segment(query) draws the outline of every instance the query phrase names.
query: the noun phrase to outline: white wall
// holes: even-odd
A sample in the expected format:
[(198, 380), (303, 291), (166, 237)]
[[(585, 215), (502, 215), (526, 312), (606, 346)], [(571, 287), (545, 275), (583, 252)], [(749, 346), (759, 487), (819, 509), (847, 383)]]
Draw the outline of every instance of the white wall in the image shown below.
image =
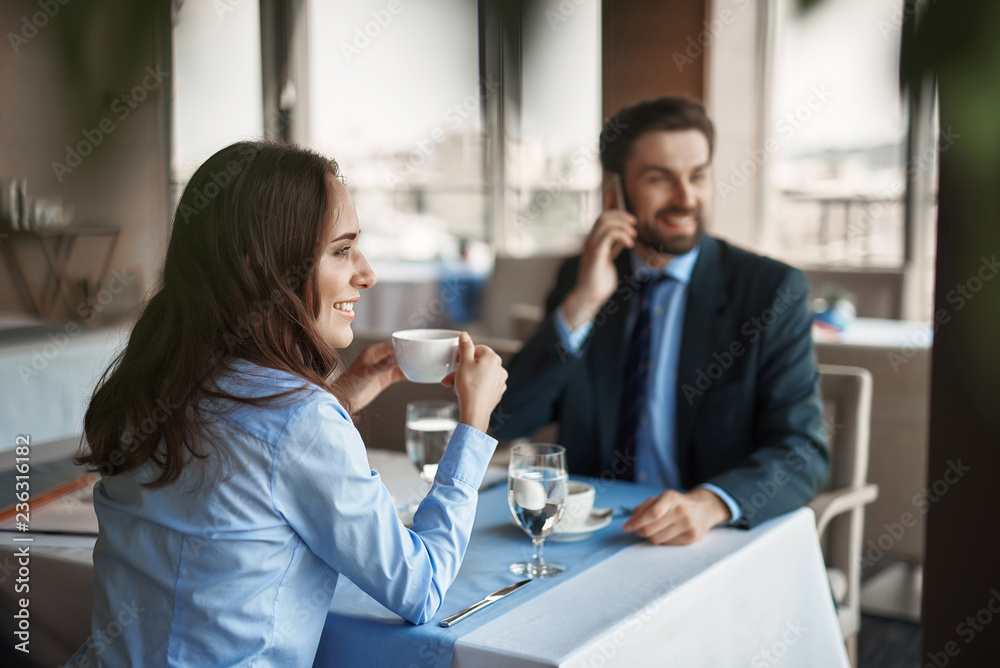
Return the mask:
[(707, 29), (707, 64), (705, 78), (705, 102), (716, 127), (714, 166), (715, 187), (714, 210), (709, 227), (711, 232), (749, 249), (758, 249), (761, 242), (761, 192), (767, 160), (753, 160), (762, 150), (761, 128), (764, 124), (762, 104), (766, 83), (762, 67), (762, 14), (760, 5), (768, 0), (717, 0), (708, 4)]

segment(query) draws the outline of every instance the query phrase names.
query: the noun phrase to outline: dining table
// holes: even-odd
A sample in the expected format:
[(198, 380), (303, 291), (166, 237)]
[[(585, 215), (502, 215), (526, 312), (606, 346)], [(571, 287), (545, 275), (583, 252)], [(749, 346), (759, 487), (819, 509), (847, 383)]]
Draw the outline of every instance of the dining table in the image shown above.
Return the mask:
[[(394, 615), (342, 576), (338, 582), (317, 653), (314, 667), (364, 666), (424, 668), (667, 666), (808, 666), (816, 668), (849, 666), (826, 574), (812, 511), (805, 507), (750, 529), (717, 527), (695, 545), (656, 546), (622, 529), (630, 509), (663, 490), (627, 482), (570, 476), (595, 486), (595, 509), (612, 511), (610, 523), (588, 535), (549, 536), (544, 548), (545, 559), (566, 566), (565, 573), (533, 582), (448, 628), (438, 622), (521, 578), (507, 571), (510, 563), (531, 559), (531, 539), (511, 520), (505, 471), (495, 467), (488, 472), (479, 499), (471, 540), (460, 570), (435, 617), (425, 625), (413, 625)], [(370, 461), (399, 501), (412, 501), (420, 486), (411, 462), (401, 453), (370, 453)]]
[[(573, 477), (595, 485), (595, 508), (612, 511), (607, 525), (588, 534), (551, 535), (545, 543), (545, 559), (567, 566), (561, 575), (530, 582), (519, 590), (445, 629), (438, 622), (519, 579), (507, 570), (510, 563), (531, 559), (531, 539), (513, 523), (507, 500), (506, 472), (502, 461), (488, 469), (479, 497), (473, 533), (462, 566), (432, 621), (415, 626), (387, 610), (342, 575), (338, 580), (314, 663), (318, 667), (434, 668), (655, 666), (848, 667), (811, 510), (802, 508), (748, 530), (719, 527), (694, 545), (657, 547), (622, 529), (628, 510), (660, 490), (628, 482)], [(84, 641), (89, 623), (94, 535), (35, 534), (32, 538), (32, 614), (39, 642), (37, 656), (63, 661)], [(427, 491), (408, 457), (402, 452), (369, 449), (369, 461), (402, 509)], [(8, 532), (0, 537), (0, 564), (10, 561), (16, 545)], [(66, 502), (51, 507), (53, 521), (81, 513)], [(46, 518), (41, 508), (33, 512), (34, 525)], [(95, 527), (95, 518), (71, 521)]]

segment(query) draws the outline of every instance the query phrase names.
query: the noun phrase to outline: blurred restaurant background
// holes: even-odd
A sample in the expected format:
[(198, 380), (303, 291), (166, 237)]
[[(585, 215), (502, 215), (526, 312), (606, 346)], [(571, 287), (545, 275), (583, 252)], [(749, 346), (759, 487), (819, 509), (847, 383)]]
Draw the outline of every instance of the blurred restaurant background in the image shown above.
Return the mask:
[[(461, 328), (510, 352), (533, 330), (560, 259), (577, 251), (600, 210), (602, 177), (597, 142), (604, 119), (624, 105), (673, 92), (704, 100), (717, 127), (711, 233), (802, 268), (810, 277), (818, 323), (814, 331), (819, 362), (867, 368), (873, 379), (867, 480), (879, 486), (879, 498), (865, 508), (860, 666), (919, 666), (925, 511), (914, 497), (927, 490), (931, 350), (935, 333), (935, 262), (939, 156), (961, 139), (962, 130), (940, 124), (934, 81), (900, 90), (900, 54), (905, 32), (929, 3), (899, 0), (624, 0), (420, 0), (212, 0), (52, 2), (6, 0), (0, 11), (0, 33), (6, 36), (0, 61), (0, 159), (4, 228), (0, 233), (0, 364), (4, 378), (0, 451), (10, 450), (19, 432), (42, 444), (79, 435), (88, 395), (156, 285), (177, 202), (193, 171), (213, 152), (239, 139), (264, 137), (294, 141), (336, 158), (357, 206), (364, 250), (378, 277), (378, 285), (361, 296), (354, 327), (360, 341), (383, 340), (394, 330), (416, 327)], [(897, 535), (893, 529), (907, 513), (917, 520)]]

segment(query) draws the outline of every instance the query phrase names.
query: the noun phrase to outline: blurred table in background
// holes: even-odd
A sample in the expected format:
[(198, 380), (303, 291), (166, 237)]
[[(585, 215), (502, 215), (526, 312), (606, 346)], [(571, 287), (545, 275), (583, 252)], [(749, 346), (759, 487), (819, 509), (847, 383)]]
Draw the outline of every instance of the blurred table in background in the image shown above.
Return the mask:
[[(47, 320), (55, 320), (62, 312), (62, 306), (66, 306), (70, 318), (84, 317), (84, 313), (77, 313), (81, 304), (86, 305), (86, 300), (95, 297), (105, 285), (109, 277), (111, 260), (118, 242), (119, 228), (112, 226), (86, 225), (73, 225), (63, 228), (31, 230), (9, 230), (4, 233), (8, 238), (0, 246), (10, 274), (25, 309)], [(68, 267), (78, 240), (85, 237), (102, 238), (107, 241), (103, 255), (97, 256), (97, 263), (92, 263), (85, 275), (75, 279), (68, 275)], [(37, 289), (32, 287), (33, 275), (19, 249), (22, 244), (37, 244), (42, 250), (46, 263), (43, 284)]]
[(478, 319), (482, 290), (488, 276), (457, 265), (438, 262), (380, 262), (375, 261), (373, 265), (377, 280), (375, 287), (362, 291), (360, 301), (355, 307), (354, 327), (356, 331), (374, 330), (391, 332), (402, 329), (460, 326)]
[(53, 324), (22, 318), (0, 318), (0, 376), (6, 382), (0, 390), (0, 427), (3, 431), (0, 452), (13, 449), (16, 434), (30, 434), (34, 443), (43, 443), (81, 434), (83, 427), (83, 417), (96, 382), (107, 366), (126, 342), (130, 326), (92, 328), (75, 322)]

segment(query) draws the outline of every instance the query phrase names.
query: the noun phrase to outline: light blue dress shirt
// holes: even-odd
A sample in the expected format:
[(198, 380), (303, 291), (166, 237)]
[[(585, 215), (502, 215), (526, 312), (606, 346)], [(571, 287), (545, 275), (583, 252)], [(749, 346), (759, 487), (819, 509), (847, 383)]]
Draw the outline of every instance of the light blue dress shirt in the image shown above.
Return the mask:
[[(311, 666), (340, 573), (347, 577), (384, 606), (417, 625), (433, 618), (458, 571), (469, 540), (476, 509), (477, 491), (497, 441), (466, 425), (458, 424), (439, 466), (433, 487), (416, 512), (411, 530), (398, 520), (393, 501), (377, 473), (370, 470), (364, 444), (348, 413), (331, 394), (313, 386), (262, 407), (216, 401), (217, 421), (208, 426), (209, 442), (223, 454), (188, 463), (177, 482), (155, 489), (140, 487), (158, 472), (148, 465), (132, 472), (103, 478), (95, 487), (94, 502), (101, 528), (94, 552), (95, 588), (91, 639), (66, 666)], [(267, 396), (306, 384), (289, 374), (241, 362), (219, 383), (226, 391), (242, 396)]]
[[(636, 438), (636, 454), (635, 477), (637, 482), (672, 489), (682, 489), (676, 454), (676, 392), (677, 370), (684, 319), (688, 284), (701, 249), (697, 247), (688, 253), (676, 257), (659, 271), (646, 266), (631, 250), (634, 273), (644, 272), (654, 279), (658, 276), (670, 276), (677, 284), (670, 286), (667, 281), (654, 282), (650, 287), (650, 307), (652, 311), (650, 353), (652, 371), (649, 375), (648, 399), (640, 414), (640, 426)], [(562, 345), (572, 353), (578, 353), (594, 325), (590, 321), (570, 331), (560, 308), (554, 322)], [(732, 516), (730, 522), (737, 522), (742, 516), (742, 511), (729, 494), (712, 484), (700, 485), (714, 492), (728, 507)], [(625, 340), (629, 341), (638, 313), (637, 301), (633, 300), (634, 305), (629, 312)]]

